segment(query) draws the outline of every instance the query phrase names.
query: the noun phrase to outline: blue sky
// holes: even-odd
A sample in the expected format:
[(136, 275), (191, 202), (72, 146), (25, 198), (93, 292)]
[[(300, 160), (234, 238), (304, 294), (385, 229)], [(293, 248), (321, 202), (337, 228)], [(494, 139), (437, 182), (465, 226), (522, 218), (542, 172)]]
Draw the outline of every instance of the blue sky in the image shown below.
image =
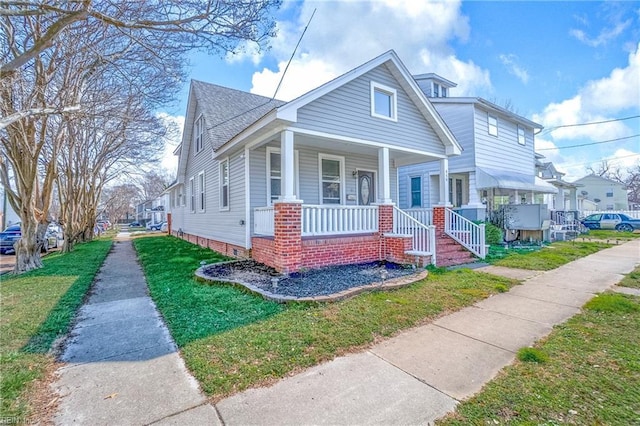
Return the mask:
[[(285, 1), (276, 16), (279, 31), (268, 52), (258, 53), (249, 45), (244, 52), (222, 58), (195, 52), (191, 55), (191, 78), (268, 96), (272, 96), (291, 53), (314, 9), (315, 15), (289, 68), (277, 97), (287, 101), (393, 48), (413, 74), (435, 72), (458, 84), (450, 96), (479, 96), (502, 105), (509, 102), (517, 113), (541, 124), (547, 128), (537, 138), (536, 149), (572, 180), (583, 176), (587, 165), (597, 166), (604, 158), (624, 168), (640, 162), (640, 136), (610, 142), (601, 142), (640, 134), (640, 118), (616, 121), (595, 125), (555, 128), (559, 126), (613, 120), (640, 115), (640, 2), (496, 2), (465, 1), (427, 2), (412, 0), (378, 0), (374, 1)], [(184, 86), (175, 107), (165, 112), (180, 123), (186, 107), (188, 85)], [(173, 168), (177, 159), (164, 161), (165, 167)], [(592, 144), (577, 148), (566, 147), (583, 144)]]

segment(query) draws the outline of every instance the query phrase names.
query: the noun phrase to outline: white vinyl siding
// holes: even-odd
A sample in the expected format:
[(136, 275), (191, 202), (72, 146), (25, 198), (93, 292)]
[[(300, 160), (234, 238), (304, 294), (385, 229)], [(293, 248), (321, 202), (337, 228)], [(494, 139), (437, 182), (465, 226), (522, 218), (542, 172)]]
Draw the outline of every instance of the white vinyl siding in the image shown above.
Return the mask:
[(229, 210), (230, 194), (230, 190), (229, 167), (229, 161), (230, 160), (226, 159), (220, 162), (220, 210)]

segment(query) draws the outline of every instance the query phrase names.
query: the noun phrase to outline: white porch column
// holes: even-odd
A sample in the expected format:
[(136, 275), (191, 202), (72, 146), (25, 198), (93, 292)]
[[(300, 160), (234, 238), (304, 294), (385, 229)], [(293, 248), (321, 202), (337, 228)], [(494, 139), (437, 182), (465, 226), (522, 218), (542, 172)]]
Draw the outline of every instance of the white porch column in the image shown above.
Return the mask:
[(468, 184), (469, 188), (468, 201), (468, 206), (475, 206), (482, 205), (478, 192), (476, 180), (476, 173), (472, 171), (468, 173)]
[(390, 188), (390, 167), (389, 148), (379, 148), (378, 153), (378, 171), (379, 181), (378, 185), (380, 189), (379, 203), (384, 204), (391, 204), (392, 202)]
[(518, 190), (514, 190), (514, 204), (521, 204), (521, 202)]
[(578, 209), (578, 205), (577, 188), (571, 188), (569, 194), (569, 210), (576, 210)]
[(450, 206), (449, 193), (449, 177), (448, 158), (444, 158), (440, 160), (439, 188), (439, 205)]
[(560, 187), (559, 189), (558, 187), (558, 193), (556, 197), (555, 209), (558, 210), (565, 210), (565, 196), (564, 189)]
[(290, 130), (286, 130), (281, 133), (281, 153), (282, 193), (280, 199), (282, 201), (295, 201), (297, 199), (294, 193), (294, 182), (295, 178), (294, 167), (294, 133)]

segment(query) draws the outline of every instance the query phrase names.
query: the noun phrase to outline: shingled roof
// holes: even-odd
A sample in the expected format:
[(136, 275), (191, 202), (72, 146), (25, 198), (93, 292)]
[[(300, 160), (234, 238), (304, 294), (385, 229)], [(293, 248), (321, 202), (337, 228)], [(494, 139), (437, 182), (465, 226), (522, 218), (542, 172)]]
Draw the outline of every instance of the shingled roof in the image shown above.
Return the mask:
[(285, 102), (246, 92), (200, 81), (192, 80), (192, 87), (194, 96), (204, 116), (206, 128), (210, 136), (213, 150), (216, 150), (235, 136), (272, 110), (286, 103)]

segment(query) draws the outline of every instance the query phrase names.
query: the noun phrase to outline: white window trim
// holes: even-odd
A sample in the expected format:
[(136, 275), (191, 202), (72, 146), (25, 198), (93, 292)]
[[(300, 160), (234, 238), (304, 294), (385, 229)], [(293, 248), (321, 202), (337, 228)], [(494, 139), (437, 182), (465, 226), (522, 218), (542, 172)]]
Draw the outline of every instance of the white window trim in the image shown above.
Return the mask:
[[(219, 211), (229, 211), (231, 202), (230, 181), (230, 162), (228, 157), (220, 161), (219, 166)], [(226, 178), (227, 182), (227, 206), (223, 206), (223, 194), (224, 188), (223, 184), (224, 180), (223, 171), (224, 170), (223, 165), (225, 163), (227, 164), (226, 171), (227, 169), (227, 174)]]
[[(267, 205), (272, 205), (274, 200), (271, 200), (271, 186), (270, 182), (271, 178), (271, 153), (281, 154), (281, 149), (277, 147), (267, 147), (266, 154), (266, 183)], [(294, 185), (294, 195), (299, 198), (299, 151), (294, 149), (294, 176), (295, 180)], [(281, 159), (281, 169), (282, 167), (282, 157)], [(282, 181), (282, 175), (281, 178)]]
[[(370, 100), (371, 116), (395, 122), (397, 122), (397, 93), (396, 89), (392, 88), (376, 82), (372, 81), (370, 83)], [(387, 93), (391, 98), (391, 117), (385, 115), (379, 114), (375, 112), (375, 94), (376, 90)]]
[[(526, 144), (526, 133), (525, 128), (519, 125), (518, 124), (517, 129), (518, 135), (517, 133), (518, 142), (520, 145), (525, 146)], [(522, 139), (520, 136), (521, 132), (522, 134)]]
[[(495, 137), (498, 137), (499, 133), (498, 119), (497, 116), (490, 114), (492, 113), (487, 113), (488, 134)], [(493, 118), (495, 121), (495, 133), (494, 135), (491, 131), (492, 125), (491, 127), (490, 120)]]
[(339, 161), (340, 175), (340, 200), (339, 205), (343, 205), (345, 198), (345, 157), (328, 154), (320, 153), (318, 155), (318, 162), (319, 170), (318, 168), (319, 188), (319, 204), (324, 204), (323, 200), (322, 171), (322, 160), (326, 159), (329, 160)]
[(199, 212), (203, 213), (206, 209), (206, 186), (205, 173), (203, 169), (198, 175), (198, 192), (197, 207)]
[[(194, 136), (195, 154), (197, 154), (204, 150), (204, 119), (201, 113), (200, 116), (195, 120), (194, 125)], [(198, 135), (198, 125), (200, 125), (200, 131)]]
[(189, 208), (191, 213), (195, 213), (196, 206), (195, 191), (195, 181), (193, 176), (189, 180)]

